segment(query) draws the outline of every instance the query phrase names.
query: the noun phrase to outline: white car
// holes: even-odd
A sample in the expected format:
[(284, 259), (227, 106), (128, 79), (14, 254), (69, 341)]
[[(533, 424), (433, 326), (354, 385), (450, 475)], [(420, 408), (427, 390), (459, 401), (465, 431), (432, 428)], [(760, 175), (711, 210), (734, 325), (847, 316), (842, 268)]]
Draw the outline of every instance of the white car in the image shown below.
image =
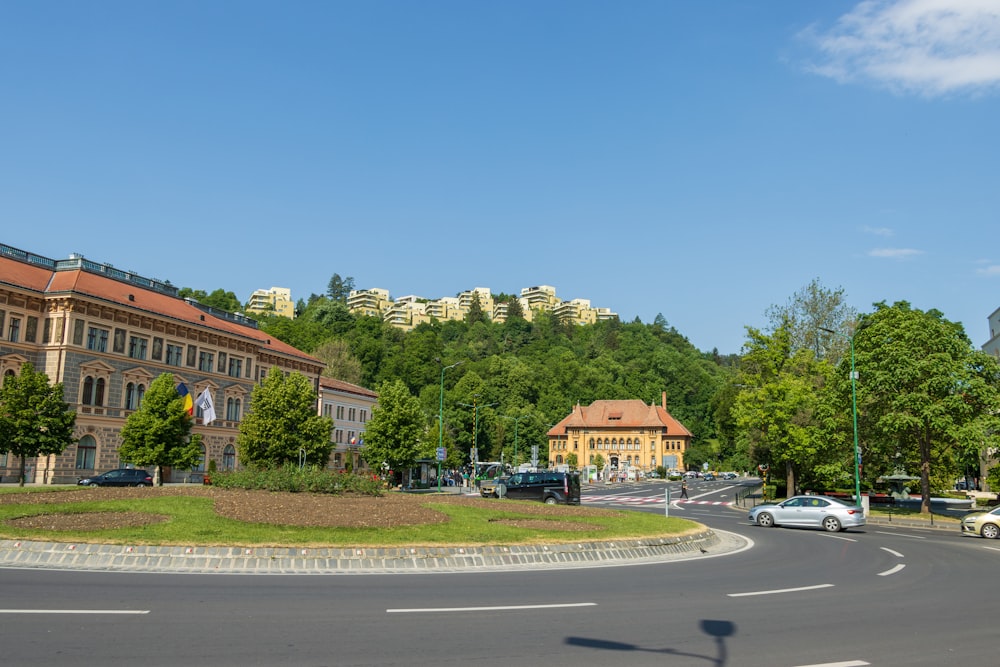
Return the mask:
[(749, 514), (749, 521), (763, 527), (782, 526), (820, 527), (830, 532), (842, 531), (852, 527), (863, 527), (866, 523), (863, 508), (835, 498), (815, 495), (794, 496), (776, 504), (763, 504), (752, 508)]

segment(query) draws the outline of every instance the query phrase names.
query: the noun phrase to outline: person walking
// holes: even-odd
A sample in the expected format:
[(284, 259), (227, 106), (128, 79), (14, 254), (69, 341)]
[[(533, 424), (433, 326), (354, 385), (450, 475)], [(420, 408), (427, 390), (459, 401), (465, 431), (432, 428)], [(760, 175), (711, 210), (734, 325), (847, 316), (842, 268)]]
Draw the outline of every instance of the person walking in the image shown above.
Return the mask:
[(686, 479), (682, 479), (681, 487), (681, 491), (680, 498), (683, 499), (688, 499), (688, 492), (687, 483)]

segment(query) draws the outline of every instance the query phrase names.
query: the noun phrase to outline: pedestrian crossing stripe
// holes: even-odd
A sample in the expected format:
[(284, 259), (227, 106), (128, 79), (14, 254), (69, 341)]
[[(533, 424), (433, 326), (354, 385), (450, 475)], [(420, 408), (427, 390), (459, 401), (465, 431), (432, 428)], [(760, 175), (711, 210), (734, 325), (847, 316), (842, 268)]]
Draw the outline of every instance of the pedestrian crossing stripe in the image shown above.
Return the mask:
[[(610, 496), (595, 496), (583, 495), (580, 500), (587, 503), (628, 504), (665, 504), (664, 498), (655, 496), (651, 497)], [(682, 499), (671, 500), (672, 503), (697, 505), (724, 506), (729, 506), (733, 505), (733, 501), (717, 501)]]

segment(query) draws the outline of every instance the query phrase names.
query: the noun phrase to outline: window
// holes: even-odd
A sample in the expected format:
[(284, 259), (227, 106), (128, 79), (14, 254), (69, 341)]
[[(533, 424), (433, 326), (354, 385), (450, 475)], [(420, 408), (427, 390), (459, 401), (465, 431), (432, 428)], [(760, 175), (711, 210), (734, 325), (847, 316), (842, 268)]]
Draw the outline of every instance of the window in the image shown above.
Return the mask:
[(2, 336), (3, 335), (5, 319), (6, 312), (4, 310), (0, 310), (0, 336)]
[(26, 321), (25, 338), (25, 342), (36, 342), (38, 322), (38, 318), (33, 316), (29, 316)]
[(355, 421), (356, 412), (356, 408), (350, 408), (348, 411), (348, 420), (351, 421)]
[(344, 410), (345, 410), (344, 406), (340, 405), (339, 404), (336, 408), (336, 419), (339, 420), (343, 420), (344, 418)]
[(214, 353), (203, 351), (199, 352), (199, 357), (198, 370), (205, 372), (214, 372)]
[(362, 423), (366, 423), (368, 419), (367, 410), (363, 409), (360, 412), (360, 420)]
[(94, 377), (89, 375), (84, 378), (83, 387), (82, 404), (87, 405), (102, 406), (104, 403), (105, 381), (102, 377), (95, 380)]
[(106, 352), (107, 348), (109, 332), (108, 330), (95, 327), (90, 327), (88, 331), (87, 348), (89, 350), (100, 352)]
[(84, 435), (77, 444), (76, 464), (75, 465), (76, 469), (94, 469), (96, 457), (96, 442), (93, 436), (89, 435)]
[(196, 367), (197, 355), (197, 346), (189, 345), (187, 348), (187, 366), (192, 368)]
[(222, 466), (223, 470), (231, 471), (235, 469), (236, 453), (234, 447), (231, 445), (226, 445), (223, 451), (222, 460)]
[(20, 336), (21, 318), (11, 317), (10, 320), (8, 332), (8, 340), (11, 342), (18, 342)]
[(125, 393), (125, 409), (130, 410), (137, 410), (141, 404), (145, 389), (144, 385), (129, 382), (126, 386)]
[(135, 336), (131, 336), (129, 340), (129, 347), (128, 356), (135, 359), (142, 360), (146, 359), (148, 341), (144, 338)]
[(240, 421), (241, 405), (241, 399), (229, 397), (226, 402), (226, 421)]
[(206, 449), (203, 443), (200, 447), (200, 458), (198, 463), (193, 469), (194, 471), (199, 472), (205, 472), (206, 454)]
[(221, 374), (226, 372), (227, 354), (224, 352), (219, 352), (218, 359), (218, 363), (217, 372)]
[(335, 442), (338, 443), (342, 443), (344, 442), (343, 437), (343, 430), (341, 429), (336, 429), (335, 432)]
[(52, 328), (51, 326), (52, 322), (50, 318), (46, 318), (43, 323), (43, 327), (42, 342), (47, 343), (52, 342)]
[(182, 346), (170, 344), (168, 342), (166, 352), (166, 364), (173, 366), (181, 366), (182, 362), (183, 349)]
[(152, 347), (152, 359), (158, 361), (162, 360), (163, 344), (163, 339), (158, 337), (154, 337)]
[(240, 377), (241, 373), (242, 363), (242, 359), (236, 358), (234, 357), (229, 359), (228, 375), (232, 377)]
[(73, 340), (73, 344), (79, 346), (83, 346), (83, 341), (85, 326), (84, 321), (79, 319), (74, 320)]

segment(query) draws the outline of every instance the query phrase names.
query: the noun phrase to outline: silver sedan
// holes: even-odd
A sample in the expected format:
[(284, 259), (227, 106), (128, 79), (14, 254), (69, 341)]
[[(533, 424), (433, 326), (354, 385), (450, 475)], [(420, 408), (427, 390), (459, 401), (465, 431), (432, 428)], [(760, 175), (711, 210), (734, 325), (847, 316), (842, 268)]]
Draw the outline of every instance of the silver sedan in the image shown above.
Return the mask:
[(789, 498), (781, 503), (773, 504), (763, 504), (750, 509), (749, 520), (754, 524), (765, 527), (782, 526), (820, 527), (831, 532), (843, 531), (848, 528), (864, 526), (866, 522), (863, 508), (831, 497), (811, 495), (802, 495)]

